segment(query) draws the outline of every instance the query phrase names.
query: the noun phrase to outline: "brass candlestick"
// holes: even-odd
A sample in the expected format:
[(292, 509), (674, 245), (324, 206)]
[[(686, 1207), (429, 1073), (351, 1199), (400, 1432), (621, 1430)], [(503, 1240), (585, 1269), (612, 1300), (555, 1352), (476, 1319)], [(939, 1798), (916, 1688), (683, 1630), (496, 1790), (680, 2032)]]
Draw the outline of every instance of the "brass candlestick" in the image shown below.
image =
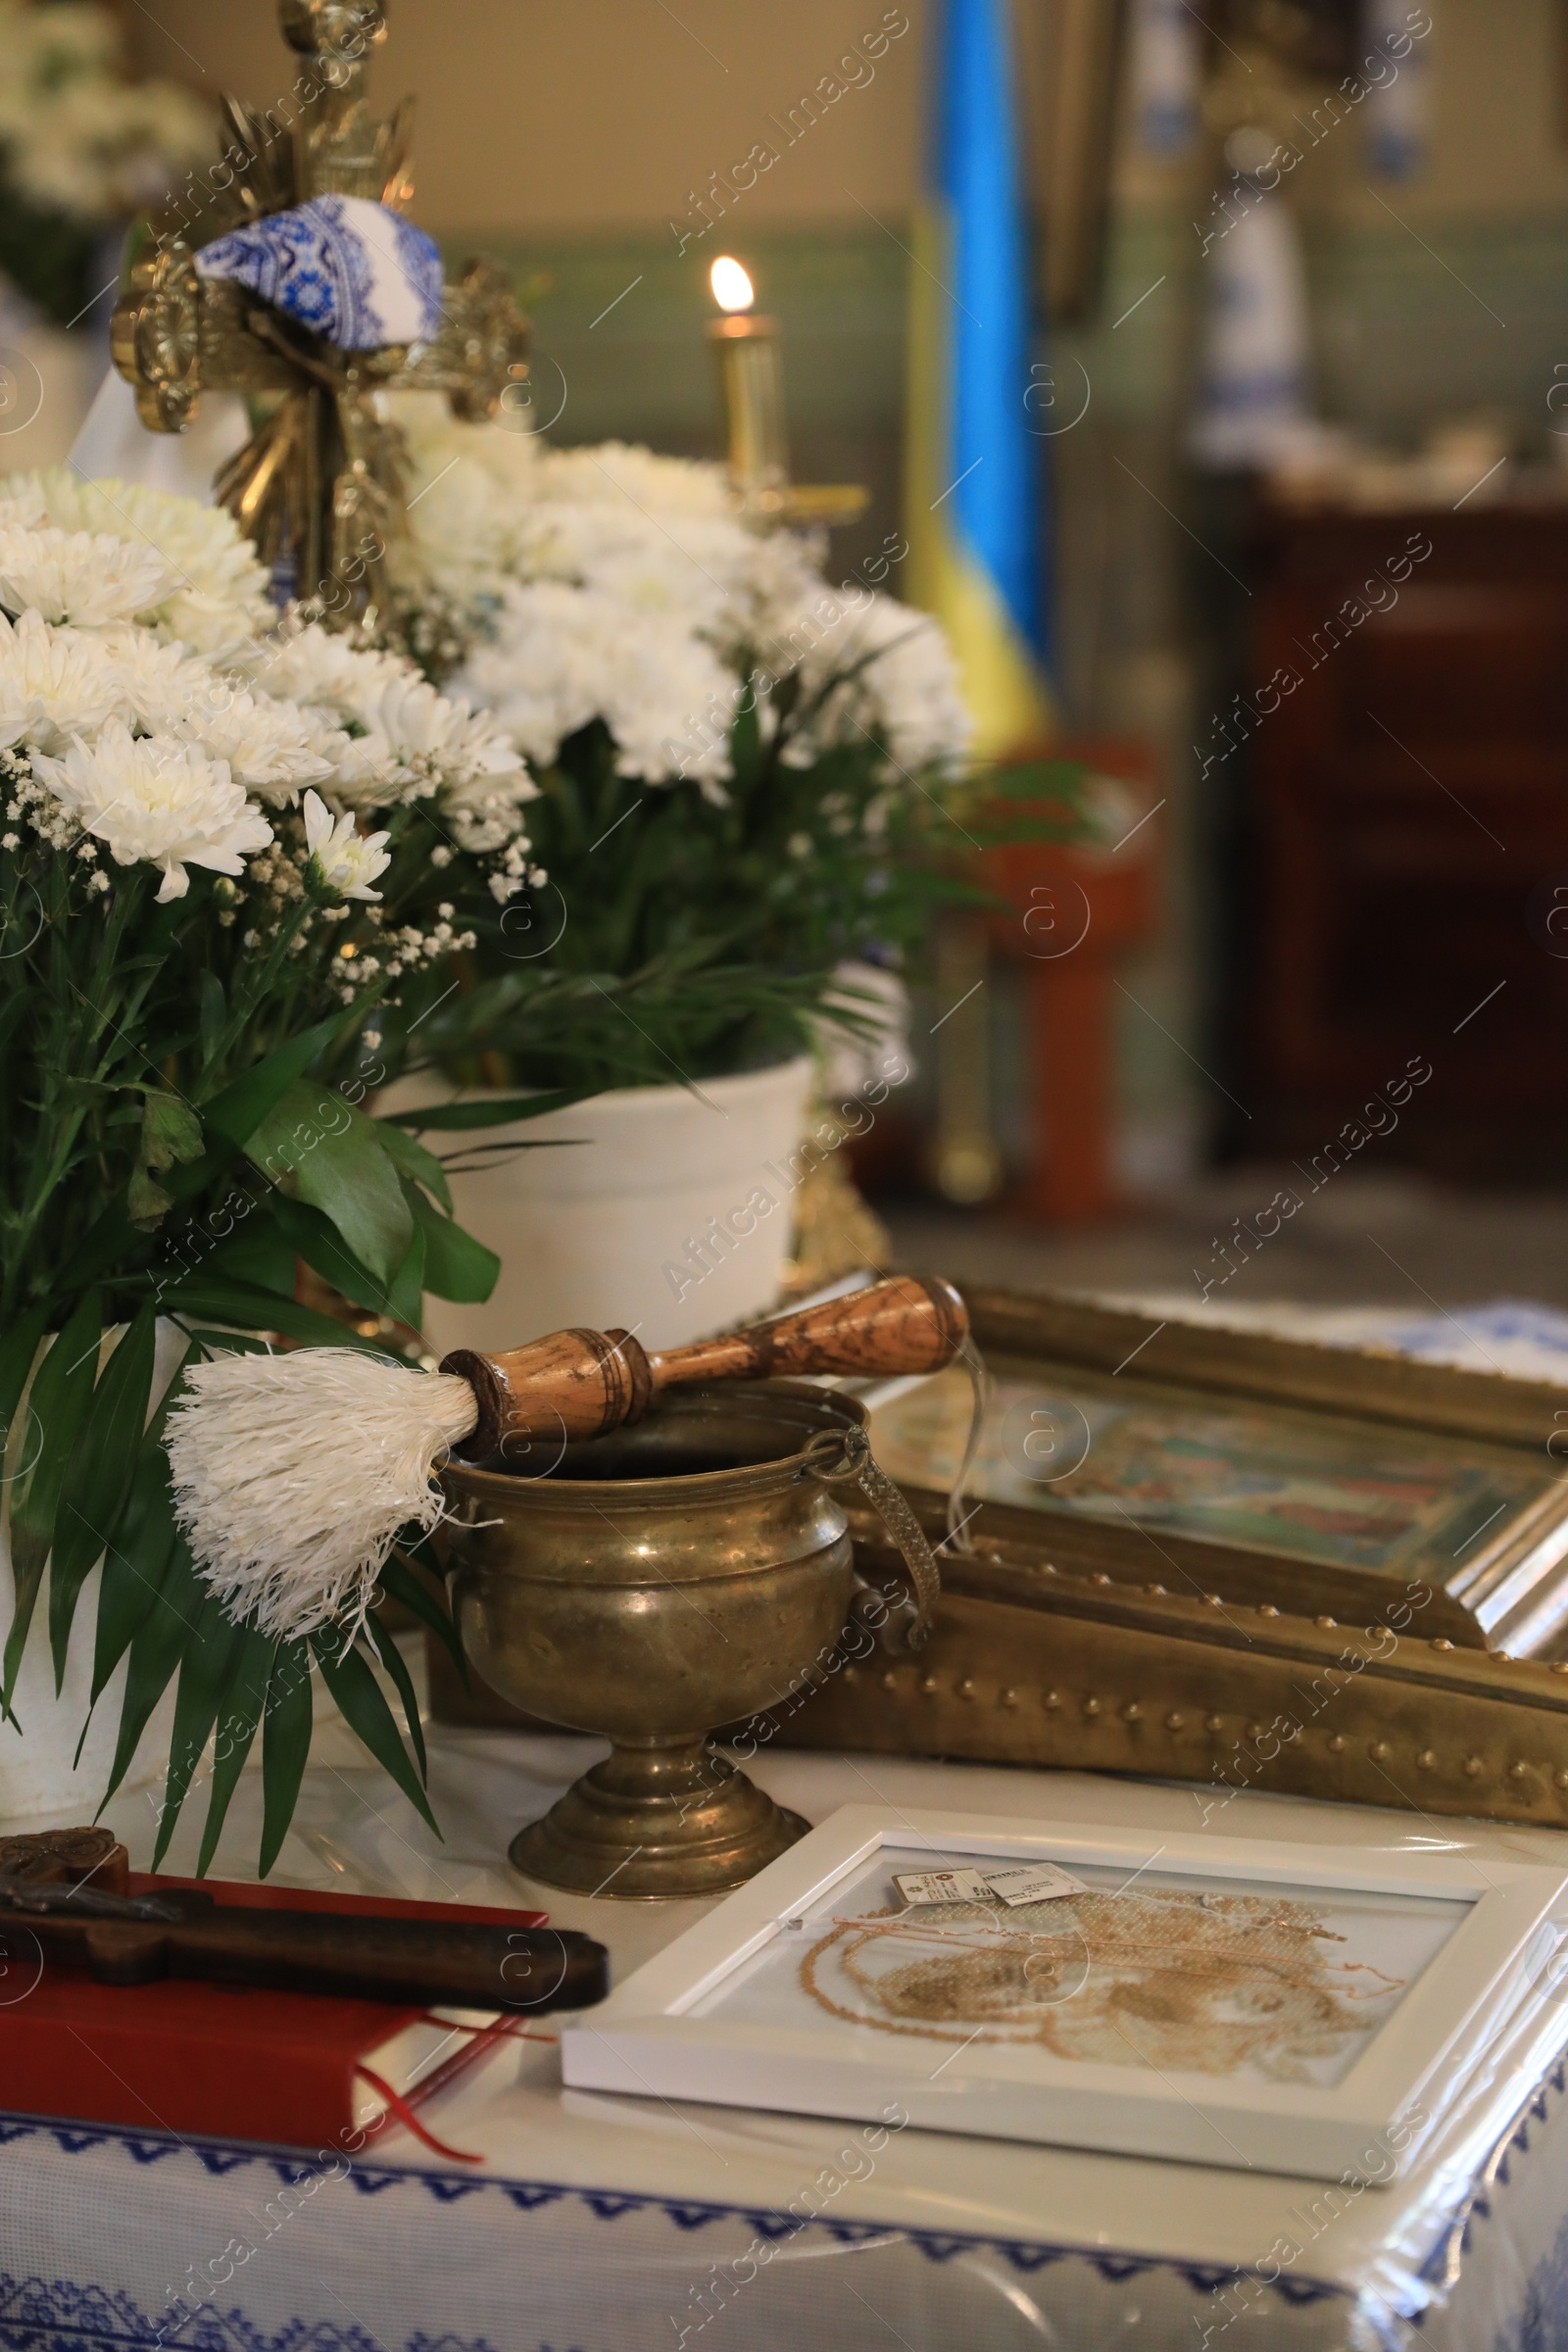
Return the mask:
[(716, 353), (727, 411), (730, 478), (748, 508), (777, 507), (789, 484), (781, 360), (774, 319), (749, 312), (721, 316), (709, 323), (708, 333)]
[(793, 485), (790, 480), (781, 353), (776, 319), (754, 312), (755, 293), (749, 273), (734, 257), (720, 256), (711, 267), (710, 285), (722, 315), (709, 323), (708, 336), (717, 360), (727, 417), (729, 472), (746, 516), (759, 523), (831, 526), (856, 519), (869, 503), (869, 492), (861, 485)]

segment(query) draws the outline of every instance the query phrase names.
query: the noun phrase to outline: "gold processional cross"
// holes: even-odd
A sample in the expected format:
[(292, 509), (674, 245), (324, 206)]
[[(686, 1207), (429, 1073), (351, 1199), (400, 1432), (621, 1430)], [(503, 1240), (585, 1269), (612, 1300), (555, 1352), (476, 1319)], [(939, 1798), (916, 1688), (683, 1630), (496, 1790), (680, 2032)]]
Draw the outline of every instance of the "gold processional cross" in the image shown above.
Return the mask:
[(174, 201), (149, 222), (151, 235), (113, 318), (113, 361), (135, 389), (140, 419), (152, 430), (180, 433), (194, 417), (202, 391), (238, 391), (266, 413), (258, 430), (216, 478), (215, 492), (289, 593), (324, 596), (339, 626), (389, 609), (388, 552), (407, 529), (403, 438), (383, 398), (393, 388), (443, 391), (457, 416), (478, 422), (496, 414), (508, 389), (527, 379), (528, 325), (495, 266), (474, 261), (443, 292), (443, 322), (431, 339), (366, 349), (341, 349), (232, 279), (199, 275), (194, 253), (219, 237), (325, 194), (364, 198), (401, 211), (413, 194), (408, 170), (414, 100), (406, 98), (388, 120), (371, 116), (363, 90), (370, 54), (386, 38), (385, 0), (279, 0), (283, 37), (305, 63), (291, 99), (264, 114), (229, 96), (222, 106), (233, 138), (213, 180), (229, 175), (193, 223)]

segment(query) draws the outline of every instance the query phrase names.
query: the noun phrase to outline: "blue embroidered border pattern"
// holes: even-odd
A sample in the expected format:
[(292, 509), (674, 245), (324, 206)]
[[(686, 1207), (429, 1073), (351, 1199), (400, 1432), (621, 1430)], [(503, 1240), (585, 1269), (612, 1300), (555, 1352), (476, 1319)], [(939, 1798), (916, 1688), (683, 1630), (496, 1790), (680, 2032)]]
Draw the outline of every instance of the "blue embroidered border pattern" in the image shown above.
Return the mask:
[[(791, 2215), (705, 2201), (493, 2177), (481, 2179), (412, 2167), (372, 2167), (357, 2161), (346, 2176), (363, 2196), (416, 2183), (442, 2205), (475, 2194), (499, 2195), (524, 2213), (573, 2199), (606, 2224), (632, 2212), (659, 2211), (682, 2232), (694, 2233), (718, 2221), (740, 2220), (764, 2238), (781, 2239), (799, 2226)], [(157, 2325), (124, 2291), (64, 2280), (17, 2279), (0, 2271), (0, 2352), (140, 2352), (158, 2342)], [(29, 2140), (51, 2140), (68, 2157), (116, 2146), (148, 2168), (184, 2151), (215, 2177), (258, 2166), (292, 2186), (306, 2161), (299, 2155), (225, 2142), (180, 2140), (172, 2135), (50, 2121), (0, 2112), (0, 2149)], [(992, 2250), (1025, 2276), (1076, 2257), (1109, 2282), (1163, 2272), (1179, 2277), (1195, 2294), (1211, 2294), (1250, 2275), (1233, 2266), (1205, 2265), (1075, 2245), (900, 2228), (896, 2233), (936, 2264), (973, 2247)], [(1452, 2287), (1476, 2222), (1492, 2219), (1495, 2191), (1508, 2183), (1510, 2155), (1528, 2149), (1531, 2124), (1545, 2124), (1551, 2100), (1568, 2086), (1568, 2061), (1560, 2061), (1535, 2088), (1465, 2195), (1422, 2269), (1430, 2282)], [(275, 2336), (256, 2328), (239, 2312), (197, 2314), (180, 2335), (183, 2352), (382, 2352), (361, 2329), (331, 2322), (293, 2322)], [(1495, 2352), (1558, 2352), (1568, 2341), (1554, 2288), (1568, 2273), (1567, 2223), (1531, 2279), (1522, 2335), (1510, 2326), (1496, 2339)], [(1291, 2306), (1354, 2299), (1341, 2283), (1280, 2272), (1258, 2284)], [(815, 2217), (811, 2225), (845, 2245), (887, 2237), (889, 2225)], [(496, 2352), (484, 2338), (412, 2336), (402, 2352)], [(576, 2352), (564, 2342), (538, 2352)]]
[(1475, 2174), (1419, 2272), (1421, 2278), (1442, 2287), (1451, 2287), (1457, 2280), (1464, 2256), (1470, 2249), (1476, 2222), (1492, 2220), (1494, 2190), (1509, 2185), (1511, 2155), (1529, 2152), (1531, 2123), (1546, 2126), (1553, 2092), (1560, 2100), (1568, 2086), (1568, 2059), (1561, 2058), (1530, 2093), (1485, 2162)]
[(201, 266), (211, 273), (233, 277), (304, 326), (343, 349), (372, 348), (387, 342), (387, 325), (376, 300), (376, 274), (362, 232), (367, 226), (378, 247), (389, 237), (392, 250), (378, 253), (388, 281), (399, 272), (416, 296), (422, 317), (420, 331), (427, 337), (439, 330), (443, 310), (442, 266), (438, 247), (428, 235), (389, 209), (367, 203), (352, 217), (342, 197), (328, 193), (237, 229), (204, 249)]
[[(369, 2164), (357, 2157), (345, 2176), (363, 2196), (416, 2184), (442, 2205), (475, 2195), (500, 2195), (517, 2211), (532, 2212), (569, 2200), (607, 2224), (638, 2211), (660, 2213), (681, 2232), (693, 2234), (715, 2223), (739, 2220), (759, 2236), (773, 2241), (793, 2234), (802, 2225), (788, 2212), (637, 2192)], [(97, 2352), (155, 2343), (157, 2326), (121, 2293), (67, 2282), (18, 2281), (0, 2274), (0, 2352)], [(1017, 2274), (1030, 2275), (1061, 2261), (1082, 2260), (1109, 2283), (1159, 2272), (1179, 2277), (1194, 2294), (1209, 2295), (1250, 2274), (1234, 2265), (1186, 2263), (1167, 2257), (957, 2231), (935, 2231), (891, 2225), (893, 2233), (938, 2265), (973, 2248), (999, 2253)], [(0, 2149), (30, 2139), (50, 2139), (69, 2157), (105, 2147), (122, 2148), (137, 2166), (150, 2167), (182, 2153), (195, 2156), (207, 2173), (221, 2177), (251, 2166), (272, 2171), (284, 2185), (295, 2185), (308, 2159), (243, 2145), (0, 2114)], [(297, 2322), (285, 2339), (247, 2334), (247, 2352), (379, 2352), (379, 2348), (327, 2323), (309, 2332)], [(1353, 2298), (1340, 2283), (1282, 2272), (1256, 2282), (1291, 2307)], [(180, 2332), (181, 2352), (235, 2352), (233, 2322), (206, 2313)], [(890, 2224), (816, 2216), (808, 2226), (846, 2246), (888, 2238)], [(452, 2337), (412, 2339), (404, 2352), (491, 2352), (491, 2347)]]
[(445, 307), (444, 270), (440, 249), (433, 239), (404, 216), (388, 210), (402, 273), (419, 297), (424, 316), (421, 335), (428, 340), (440, 332)]
[[(156, 2341), (156, 2327), (125, 2293), (65, 2281), (18, 2280), (0, 2272), (0, 2344), (8, 2352), (133, 2352)], [(178, 2340), (192, 2352), (385, 2352), (366, 2329), (330, 2321), (310, 2325), (295, 2320), (274, 2335), (253, 2326), (241, 2312), (226, 2312), (221, 2318), (210, 2311), (200, 2315)], [(485, 2339), (444, 2334), (438, 2339), (419, 2333), (410, 2338), (404, 2352), (495, 2352)]]

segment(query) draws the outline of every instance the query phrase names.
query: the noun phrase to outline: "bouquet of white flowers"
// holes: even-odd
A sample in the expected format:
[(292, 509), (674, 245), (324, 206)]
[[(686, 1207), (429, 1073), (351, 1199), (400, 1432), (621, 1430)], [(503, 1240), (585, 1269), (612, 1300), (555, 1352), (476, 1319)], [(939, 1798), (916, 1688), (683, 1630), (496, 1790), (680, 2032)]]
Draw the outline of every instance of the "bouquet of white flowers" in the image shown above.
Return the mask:
[(856, 1024), (857, 1005), (838, 978), (847, 962), (896, 964), (923, 938), (932, 900), (956, 889), (939, 853), (968, 847), (980, 820), (956, 821), (966, 791), (969, 727), (951, 652), (939, 624), (882, 592), (906, 549), (897, 533), (859, 572), (831, 583), (820, 540), (746, 527), (719, 468), (614, 444), (560, 451), (506, 426), (455, 423), (420, 395), (397, 404), (412, 448), (414, 531), (400, 634), (432, 678), (491, 714), (539, 791), (530, 810), (531, 862), (545, 873), (496, 904), (461, 895), (472, 984), (432, 1016), (420, 1039), (453, 1066), (537, 1087), (668, 1083), (675, 1070), (700, 1079), (785, 1058), (810, 1040), (824, 1015)]
[(184, 172), (209, 157), (215, 128), (210, 111), (172, 82), (125, 79), (121, 30), (111, 11), (88, 0), (0, 0), (0, 270), (60, 325), (72, 324), (100, 289), (104, 233), (163, 197)]
[[(409, 1134), (363, 1107), (377, 1083), (376, 1029), (409, 986), (474, 942), (440, 896), (436, 851), (511, 892), (531, 872), (523, 809), (535, 791), (515, 748), (392, 655), (362, 651), (309, 623), (277, 627), (262, 568), (226, 514), (175, 497), (59, 471), (9, 479), (0, 489), (0, 1389), (15, 1609), (0, 1670), (0, 1713), (12, 1717), (18, 1671), (47, 1571), (47, 1630), (59, 1682), (82, 1586), (101, 1557), (93, 1698), (128, 1652), (116, 1781), (171, 1678), (180, 1678), (160, 1856), (220, 1710), (227, 1725), (201, 1851), (206, 1868), (238, 1772), (265, 1717), (266, 1868), (285, 1832), (309, 1740), (313, 1661), (356, 1730), (421, 1809), (422, 1784), (363, 1647), (333, 1638), (282, 1643), (229, 1621), (197, 1579), (173, 1519), (160, 1430), (185, 1365), (264, 1339), (366, 1344), (295, 1299), (299, 1258), (362, 1307), (418, 1326), (421, 1292), (483, 1298), (497, 1262), (454, 1223), (442, 1165)], [(383, 1581), (451, 1639), (451, 1627), (419, 1579), (394, 1557)], [(401, 1659), (370, 1618), (363, 1636), (401, 1690), (416, 1758), (417, 1719)], [(172, 1389), (154, 1381), (160, 1330), (177, 1358)]]

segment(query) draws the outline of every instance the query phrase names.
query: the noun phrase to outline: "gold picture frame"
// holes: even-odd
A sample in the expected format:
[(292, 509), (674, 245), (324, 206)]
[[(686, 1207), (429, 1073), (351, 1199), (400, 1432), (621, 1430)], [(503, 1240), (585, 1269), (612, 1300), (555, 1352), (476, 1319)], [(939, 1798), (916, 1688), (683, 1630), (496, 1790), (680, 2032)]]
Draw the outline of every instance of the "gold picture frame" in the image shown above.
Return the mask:
[[(1172, 1591), (1348, 1621), (1381, 1613), (1392, 1592), (1419, 1588), (1427, 1633), (1461, 1645), (1536, 1657), (1553, 1654), (1568, 1624), (1568, 1390), (1360, 1350), (1151, 1318), (1083, 1301), (976, 1289), (968, 1304), (998, 1397), (964, 1500), (972, 1539), (1046, 1549), (1061, 1573), (1142, 1588), (1160, 1580)], [(871, 1423), (876, 1455), (933, 1527), (944, 1521), (968, 1421), (967, 1383), (928, 1384), (879, 1406)]]

